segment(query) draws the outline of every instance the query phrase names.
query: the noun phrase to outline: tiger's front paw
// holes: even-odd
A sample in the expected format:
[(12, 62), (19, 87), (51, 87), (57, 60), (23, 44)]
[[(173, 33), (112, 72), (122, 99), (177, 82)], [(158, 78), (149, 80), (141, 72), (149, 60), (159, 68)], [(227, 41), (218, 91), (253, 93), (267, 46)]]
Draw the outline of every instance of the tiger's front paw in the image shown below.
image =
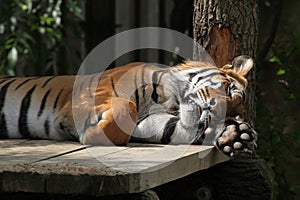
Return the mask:
[(255, 130), (251, 128), (251, 126), (247, 123), (243, 122), (239, 122), (232, 119), (227, 119), (225, 122), (225, 127), (223, 131), (219, 134), (217, 136), (215, 140), (215, 146), (219, 149), (225, 154), (231, 157), (232, 157), (238, 153), (243, 152), (249, 153), (253, 153), (257, 146), (256, 142), (257, 138), (257, 134)]

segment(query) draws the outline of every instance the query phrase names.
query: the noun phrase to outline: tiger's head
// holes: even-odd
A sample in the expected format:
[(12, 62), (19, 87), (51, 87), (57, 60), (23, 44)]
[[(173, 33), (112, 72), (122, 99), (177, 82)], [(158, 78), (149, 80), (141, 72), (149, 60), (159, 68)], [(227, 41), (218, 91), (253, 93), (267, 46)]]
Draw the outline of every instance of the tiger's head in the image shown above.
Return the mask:
[(223, 120), (226, 117), (238, 117), (243, 118), (245, 110), (246, 90), (248, 83), (246, 77), (248, 73), (253, 67), (253, 60), (247, 56), (239, 56), (234, 59), (232, 63), (219, 68), (210, 64), (201, 62), (188, 61), (174, 68), (173, 73), (177, 80), (177, 88), (180, 88), (178, 100), (180, 104), (186, 104), (190, 102), (195, 103), (199, 119), (204, 118), (204, 112), (207, 116), (208, 120), (201, 122), (206, 123)]

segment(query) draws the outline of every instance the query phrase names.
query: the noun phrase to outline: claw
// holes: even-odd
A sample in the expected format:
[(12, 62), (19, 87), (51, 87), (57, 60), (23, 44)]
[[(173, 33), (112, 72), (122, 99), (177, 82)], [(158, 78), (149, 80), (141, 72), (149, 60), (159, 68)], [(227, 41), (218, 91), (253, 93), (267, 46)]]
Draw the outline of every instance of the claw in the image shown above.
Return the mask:
[(230, 153), (230, 157), (232, 157), (236, 154), (233, 152), (232, 152)]

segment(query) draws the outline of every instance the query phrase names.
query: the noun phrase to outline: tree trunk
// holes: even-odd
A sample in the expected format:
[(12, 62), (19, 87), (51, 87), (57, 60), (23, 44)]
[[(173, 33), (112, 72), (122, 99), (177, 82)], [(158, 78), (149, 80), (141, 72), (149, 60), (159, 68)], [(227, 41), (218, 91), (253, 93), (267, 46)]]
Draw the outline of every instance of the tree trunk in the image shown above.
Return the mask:
[(188, 176), (171, 182), (160, 186), (154, 189), (161, 200), (166, 199), (191, 199), (214, 200), (268, 200), (272, 199), (273, 175), (264, 160), (254, 159), (256, 160), (234, 160), (218, 164), (208, 169), (196, 172)]
[[(257, 42), (258, 26), (258, 8), (255, 0), (242, 0), (238, 1), (230, 0), (194, 0), (194, 17), (193, 21), (194, 25), (194, 40), (197, 42), (207, 51), (218, 66), (222, 66), (232, 61), (234, 57), (241, 55), (247, 55), (255, 58)], [(255, 111), (255, 67), (248, 76), (249, 85), (248, 88), (248, 96), (246, 104), (247, 108), (247, 111), (245, 115), (245, 120), (253, 126), (254, 124), (256, 112)], [(195, 49), (194, 55), (194, 59), (199, 58), (200, 49)]]

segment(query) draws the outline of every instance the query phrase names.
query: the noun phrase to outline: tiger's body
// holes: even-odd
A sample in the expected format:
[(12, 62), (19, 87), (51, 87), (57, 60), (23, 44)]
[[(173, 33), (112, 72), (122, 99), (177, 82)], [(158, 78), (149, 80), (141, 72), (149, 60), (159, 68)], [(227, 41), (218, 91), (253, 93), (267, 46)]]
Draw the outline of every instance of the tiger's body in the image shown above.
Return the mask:
[[(126, 145), (129, 140), (169, 144), (190, 143), (202, 144), (207, 130), (224, 119), (229, 118), (233, 120), (228, 124), (225, 120), (225, 126), (244, 124), (231, 118), (243, 115), (245, 92), (247, 82), (245, 76), (252, 67), (252, 59), (245, 57), (238, 57), (231, 65), (227, 65), (220, 69), (207, 63), (189, 61), (172, 68), (167, 68), (156, 65), (143, 63), (134, 63), (97, 74), (80, 76), (20, 77), (0, 77), (0, 138), (19, 138), (65, 140), (79, 140), (82, 144), (103, 145)], [(215, 145), (227, 154), (239, 151), (250, 150), (255, 146), (256, 135), (254, 130), (249, 125), (246, 131), (250, 138), (244, 141), (239, 139), (225, 136), (222, 131), (216, 135)], [(240, 141), (245, 148), (233, 148), (233, 141)], [(229, 146), (231, 151), (225, 149)]]

